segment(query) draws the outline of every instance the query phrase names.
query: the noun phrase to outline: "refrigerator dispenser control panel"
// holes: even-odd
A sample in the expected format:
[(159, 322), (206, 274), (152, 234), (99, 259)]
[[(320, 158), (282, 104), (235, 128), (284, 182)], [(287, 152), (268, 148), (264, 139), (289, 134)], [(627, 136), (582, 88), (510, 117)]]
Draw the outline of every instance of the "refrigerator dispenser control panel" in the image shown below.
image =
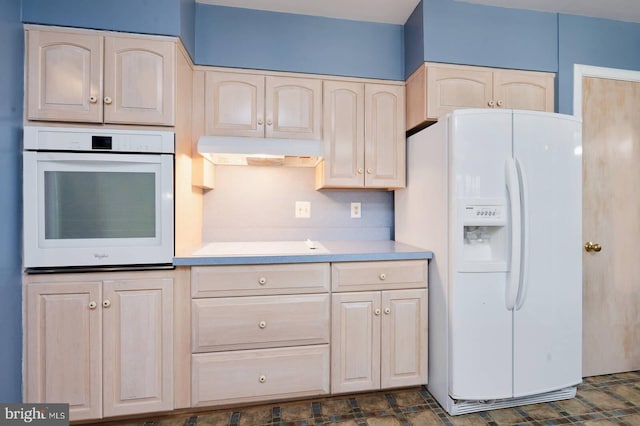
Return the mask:
[(468, 204), (464, 206), (463, 213), (463, 222), (466, 224), (489, 225), (501, 225), (505, 223), (506, 210), (504, 205), (470, 205)]

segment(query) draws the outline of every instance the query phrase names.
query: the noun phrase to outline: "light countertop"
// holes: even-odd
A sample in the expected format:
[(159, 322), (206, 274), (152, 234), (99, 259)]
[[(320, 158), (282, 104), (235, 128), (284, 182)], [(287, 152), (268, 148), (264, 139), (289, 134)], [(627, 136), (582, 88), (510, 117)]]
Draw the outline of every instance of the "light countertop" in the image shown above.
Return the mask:
[(215, 242), (204, 244), (192, 253), (188, 255), (174, 257), (173, 265), (180, 266), (225, 265), (258, 264), (297, 263), (396, 260), (431, 259), (433, 255), (431, 251), (401, 243), (387, 240), (379, 241), (269, 241), (247, 242)]

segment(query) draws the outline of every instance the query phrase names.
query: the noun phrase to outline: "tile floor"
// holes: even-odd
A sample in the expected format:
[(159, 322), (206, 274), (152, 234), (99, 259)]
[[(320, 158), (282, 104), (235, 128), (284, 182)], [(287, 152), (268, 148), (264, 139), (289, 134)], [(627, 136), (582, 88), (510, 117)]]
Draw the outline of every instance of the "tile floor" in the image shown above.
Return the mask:
[(130, 426), (175, 426), (179, 425), (216, 426), (230, 425), (255, 426), (267, 425), (296, 426), (318, 425), (371, 426), (475, 425), (559, 425), (566, 424), (589, 425), (617, 425), (640, 426), (640, 371), (587, 378), (579, 387), (577, 397), (570, 400), (531, 405), (514, 408), (450, 417), (424, 388), (417, 388), (340, 396), (234, 409), (191, 413), (161, 417), (135, 422), (109, 422), (108, 425), (123, 424)]

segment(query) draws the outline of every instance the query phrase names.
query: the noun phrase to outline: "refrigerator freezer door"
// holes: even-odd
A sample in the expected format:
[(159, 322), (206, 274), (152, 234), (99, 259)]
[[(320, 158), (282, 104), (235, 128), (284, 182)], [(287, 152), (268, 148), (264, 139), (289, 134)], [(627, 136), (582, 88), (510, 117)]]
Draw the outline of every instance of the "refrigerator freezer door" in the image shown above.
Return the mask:
[(523, 198), (523, 247), (525, 267), (514, 315), (514, 396), (518, 397), (545, 392), (577, 384), (581, 381), (581, 211), (582, 207), (581, 186), (581, 122), (571, 117), (553, 114), (515, 111), (514, 116), (514, 157), (520, 167)]
[[(460, 256), (451, 256), (452, 272), (448, 290), (449, 300), (449, 395), (455, 399), (491, 399), (512, 397), (512, 312), (506, 309), (506, 271), (461, 272)], [(452, 253), (460, 253), (463, 242), (463, 223), (459, 213), (465, 199), (474, 198), (506, 199), (504, 168), (505, 161), (512, 156), (512, 111), (500, 111), (464, 110), (455, 112), (449, 119), (449, 139), (453, 201), (450, 207), (451, 222)]]

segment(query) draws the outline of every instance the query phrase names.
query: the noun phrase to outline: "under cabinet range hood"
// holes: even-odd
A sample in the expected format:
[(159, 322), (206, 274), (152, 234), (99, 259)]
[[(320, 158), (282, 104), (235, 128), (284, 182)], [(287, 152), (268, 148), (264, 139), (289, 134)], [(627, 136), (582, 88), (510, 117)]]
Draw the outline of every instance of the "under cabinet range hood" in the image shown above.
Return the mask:
[(306, 167), (315, 167), (322, 158), (324, 151), (324, 146), (322, 140), (263, 138), (219, 136), (201, 136), (198, 141), (198, 152), (213, 163), (223, 165), (250, 165), (273, 166)]

